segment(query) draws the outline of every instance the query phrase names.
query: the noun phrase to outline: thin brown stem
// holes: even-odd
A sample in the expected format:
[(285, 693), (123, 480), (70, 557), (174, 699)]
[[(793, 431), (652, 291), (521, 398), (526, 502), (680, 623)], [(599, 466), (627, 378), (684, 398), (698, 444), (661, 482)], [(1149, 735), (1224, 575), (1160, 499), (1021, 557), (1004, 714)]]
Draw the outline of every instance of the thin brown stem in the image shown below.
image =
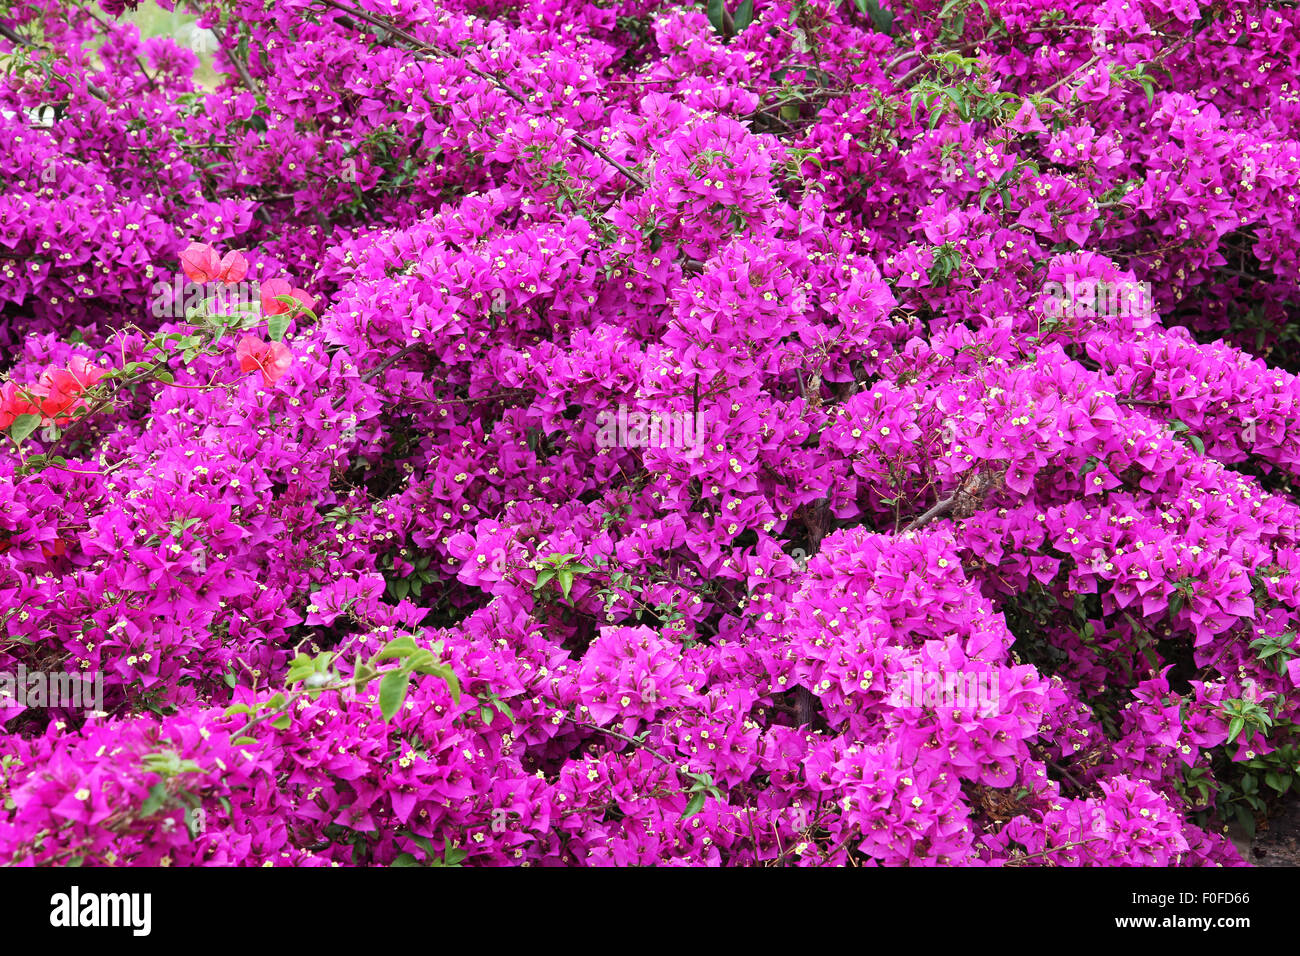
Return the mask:
[[(417, 48), (415, 52), (431, 52), (443, 58), (453, 55), (435, 46), (424, 43), (412, 35), (364, 11), (346, 5), (334, 0), (319, 0), (324, 4), (356, 17)], [(575, 134), (572, 139), (577, 145), (603, 160), (632, 183), (642, 189), (648, 188), (647, 182), (638, 175), (616, 160), (604, 150), (580, 134)], [(491, 83), (504, 93), (522, 105), (531, 108), (530, 101), (499, 77), (481, 70), (462, 59), (463, 66), (472, 74)]]

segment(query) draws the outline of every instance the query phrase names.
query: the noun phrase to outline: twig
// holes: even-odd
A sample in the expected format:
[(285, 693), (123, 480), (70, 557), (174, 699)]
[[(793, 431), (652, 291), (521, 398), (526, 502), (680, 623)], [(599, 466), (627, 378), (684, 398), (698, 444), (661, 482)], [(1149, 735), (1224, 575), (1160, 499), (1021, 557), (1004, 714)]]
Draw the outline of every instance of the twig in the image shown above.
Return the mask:
[(1007, 863), (1008, 866), (1018, 866), (1029, 860), (1046, 856), (1047, 854), (1059, 852), (1103, 839), (1104, 838), (1098, 836), (1075, 842), (1049, 848), (1041, 852), (1022, 857), (1015, 858), (1014, 860)]
[(386, 370), (402, 358), (413, 351), (419, 343), (412, 343), (405, 346), (378, 366), (363, 375), (360, 380), (363, 383), (368, 382)]
[(956, 492), (954, 494), (938, 502), (928, 510), (911, 521), (902, 531), (909, 532), (924, 526), (934, 520), (951, 512), (956, 503)]
[(670, 758), (646, 745), (644, 742), (616, 731), (572, 718), (568, 718), (576, 725), (588, 728), (614, 737), (629, 743), (644, 750), (676, 770), (678, 764)]
[(1163, 400), (1159, 400), (1128, 398), (1118, 398), (1117, 401), (1121, 404), (1136, 406), (1162, 406), (1168, 403)]
[(34, 45), (25, 40), (10, 28), (0, 22), (0, 36), (20, 46), (32, 46)]
[[(49, 49), (43, 45), (38, 45), (24, 39), (7, 26), (0, 24), (0, 36), (22, 47), (27, 47), (31, 49)], [(86, 88), (89, 93), (104, 102), (109, 102), (109, 97), (106, 91), (94, 84), (87, 81)], [(50, 70), (50, 76), (62, 83), (72, 86), (71, 82), (57, 72)]]
[(210, 28), (220, 44), (227, 58), (234, 66), (246, 88), (253, 93), (259, 92), (259, 88), (252, 78), (247, 66), (234, 50), (230, 49), (226, 36), (215, 22)]
[[(453, 56), (449, 52), (422, 42), (412, 35), (361, 10), (347, 6), (335, 0), (320, 0), (324, 4), (365, 21), (389, 34), (417, 47), (419, 52), (429, 50), (443, 57)], [(647, 182), (616, 160), (605, 151), (580, 134), (574, 133), (573, 142), (604, 161), (639, 188), (648, 189)], [(493, 84), (504, 93), (526, 107), (531, 107), (530, 101), (498, 77), (478, 69), (462, 58), (461, 62), (470, 73)]]
[[(142, 74), (155, 92), (161, 92), (159, 87), (153, 76), (150, 75), (142, 60), (137, 55), (134, 59)], [(92, 10), (86, 8), (82, 8), (84, 12), (88, 14), (103, 27), (107, 30), (111, 25)]]

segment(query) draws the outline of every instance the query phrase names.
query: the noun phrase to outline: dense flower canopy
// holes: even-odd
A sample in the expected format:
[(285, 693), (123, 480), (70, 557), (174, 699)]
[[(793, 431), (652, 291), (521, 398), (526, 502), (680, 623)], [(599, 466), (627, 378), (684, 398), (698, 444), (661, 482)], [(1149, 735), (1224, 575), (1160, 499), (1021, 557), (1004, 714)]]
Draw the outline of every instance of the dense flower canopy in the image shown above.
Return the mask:
[(0, 860), (93, 865), (1241, 864), (1225, 825), (1249, 826), (1298, 789), (1300, 546), (1295, 315), (1300, 306), (1300, 11), (1293, 3), (1171, 0), (752, 0), (670, 5), (641, 0), (241, 0), (191, 7), (214, 38), (218, 88), (195, 84), (196, 52), (135, 27), (135, 0), (14, 0), (0, 42), (0, 428), (0, 672), (80, 673), (103, 684), (96, 708), (10, 702), (0, 713)]

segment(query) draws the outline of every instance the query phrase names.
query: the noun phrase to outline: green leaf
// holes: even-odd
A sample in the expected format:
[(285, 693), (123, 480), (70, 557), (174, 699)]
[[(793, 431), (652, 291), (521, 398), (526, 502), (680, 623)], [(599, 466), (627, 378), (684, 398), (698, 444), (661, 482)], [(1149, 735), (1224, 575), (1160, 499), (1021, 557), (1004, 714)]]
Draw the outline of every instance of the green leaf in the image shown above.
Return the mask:
[(536, 581), (534, 585), (534, 590), (540, 590), (554, 577), (556, 572), (550, 569), (546, 569), (538, 572)]
[(573, 582), (573, 572), (568, 569), (557, 571), (557, 580), (561, 588), (563, 595), (566, 600), (569, 598)]
[(929, 277), (932, 284), (939, 284), (948, 278), (960, 265), (961, 258), (959, 252), (949, 243), (939, 247), (935, 250), (932, 262), (928, 272)]
[(445, 666), (438, 661), (431, 652), (422, 649), (408, 659), (407, 666), (409, 670), (423, 674), (440, 676), (446, 670)]
[(278, 341), (282, 340), (288, 325), (289, 319), (289, 313), (279, 313), (268, 317), (267, 324), (268, 332), (268, 336), (271, 341)]
[(432, 674), (442, 679), (447, 687), (454, 703), (459, 704), (461, 696), (461, 690), (458, 678), (449, 666), (444, 665), (440, 665), (431, 671)]
[(410, 656), (421, 650), (410, 635), (403, 635), (389, 641), (373, 659), (377, 661)]
[(865, 12), (869, 17), (876, 31), (892, 36), (892, 24), (894, 20), (894, 13), (882, 10), (878, 0), (865, 0), (857, 7), (861, 12)]
[(285, 680), (286, 685), (292, 685), (305, 679), (316, 671), (315, 660), (306, 655), (299, 654), (290, 664)]
[(694, 794), (683, 813), (681, 819), (688, 819), (698, 813), (703, 809), (706, 799), (706, 793), (702, 791)]
[(744, 30), (753, 20), (753, 0), (742, 0), (733, 17), (734, 27), (737, 33)]
[(1245, 717), (1237, 716), (1231, 719), (1229, 726), (1229, 736), (1226, 743), (1232, 743), (1244, 729), (1245, 725)]
[(1079, 470), (1079, 476), (1083, 477), (1095, 470), (1100, 465), (1100, 460), (1095, 456), (1089, 456)]
[(434, 867), (460, 867), (461, 862), (466, 858), (467, 852), (461, 849), (455, 848), (448, 848), (445, 853), (443, 859), (439, 860), (435, 858), (430, 862), (429, 866)]
[(1199, 455), (1205, 455), (1205, 448), (1203, 440), (1197, 436), (1191, 435), (1189, 438), (1189, 442)]
[(1169, 604), (1169, 613), (1171, 617), (1176, 616), (1183, 606), (1185, 596), (1182, 591), (1177, 591), (1171, 598)]
[(723, 0), (708, 0), (707, 5), (707, 16), (710, 23), (718, 34), (722, 34), (724, 30), (724, 11)]
[(174, 384), (174, 376), (168, 369), (160, 369), (156, 374), (157, 379), (165, 384), (169, 385)]
[(943, 94), (956, 108), (958, 113), (963, 119), (967, 118), (967, 109), (964, 97), (959, 89), (955, 87), (948, 87), (943, 90)]
[(280, 730), (288, 730), (292, 723), (291, 715), (285, 714), (280, 717), (270, 721), (270, 725), (274, 728)]
[(394, 860), (391, 866), (396, 867), (419, 867), (421, 865), (411, 853), (400, 853)]
[(420, 648), (407, 657), (407, 669), (413, 671), (426, 674), (435, 672), (438, 664), (433, 654), (424, 648)]
[(40, 424), (41, 416), (36, 414), (23, 414), (16, 417), (10, 427), (10, 434), (15, 443), (20, 444), (30, 436)]
[(390, 721), (404, 702), (408, 691), (410, 678), (409, 673), (401, 670), (387, 672), (380, 683), (379, 700), (381, 711), (385, 721)]
[(165, 803), (168, 797), (168, 793), (165, 783), (159, 782), (151, 788), (149, 797), (145, 800), (141, 807), (140, 816), (147, 817), (157, 812)]

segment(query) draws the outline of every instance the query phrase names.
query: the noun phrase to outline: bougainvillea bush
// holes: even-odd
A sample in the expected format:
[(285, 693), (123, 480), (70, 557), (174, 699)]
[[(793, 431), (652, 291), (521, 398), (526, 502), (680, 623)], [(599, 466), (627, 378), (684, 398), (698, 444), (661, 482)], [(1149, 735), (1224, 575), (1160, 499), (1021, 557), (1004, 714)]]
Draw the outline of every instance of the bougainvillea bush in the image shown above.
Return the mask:
[(244, 0), (189, 6), (222, 81), (214, 91), (195, 84), (199, 53), (168, 36), (141, 38), (135, 0), (9, 0), (0, 11), (0, 672), (0, 859), (22, 865), (1241, 865), (1229, 825), (1249, 833), (1300, 787), (1300, 509), (1296, 502), (1300, 281), (1300, 12), (1293, 3), (1171, 0), (717, 0), (673, 5), (641, 0)]

